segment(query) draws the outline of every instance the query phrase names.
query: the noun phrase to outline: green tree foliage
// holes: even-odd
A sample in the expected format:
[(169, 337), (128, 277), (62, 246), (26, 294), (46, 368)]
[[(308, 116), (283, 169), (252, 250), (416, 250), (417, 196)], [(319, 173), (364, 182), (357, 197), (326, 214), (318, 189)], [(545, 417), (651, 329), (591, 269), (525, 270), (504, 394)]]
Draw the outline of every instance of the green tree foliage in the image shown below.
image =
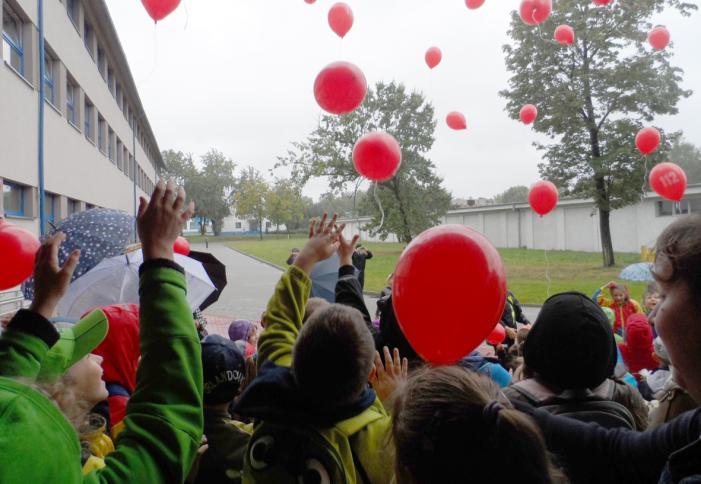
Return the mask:
[(529, 188), (525, 186), (519, 185), (508, 188), (508, 189), (494, 198), (496, 204), (504, 204), (523, 203), (528, 201)]
[(325, 213), (331, 214), (336, 213), (342, 218), (350, 218), (362, 215), (360, 212), (367, 194), (361, 189), (356, 192), (343, 192), (339, 193), (329, 192), (322, 194), (317, 202), (310, 199), (305, 205), (304, 213), (307, 220), (320, 217)]
[[(408, 242), (420, 232), (438, 223), (450, 206), (450, 195), (441, 185), (442, 180), (435, 174), (435, 166), (427, 155), (434, 142), (435, 121), (433, 108), (419, 92), (408, 93), (402, 84), (393, 82), (388, 84), (380, 83), (370, 90), (362, 106), (352, 113), (342, 116), (323, 115), (319, 126), (305, 141), (293, 144), (294, 149), (279, 160), (279, 165), (291, 167), (293, 178), (305, 181), (312, 177), (328, 177), (330, 190), (343, 191), (352, 186), (354, 192), (359, 179), (352, 162), (352, 151), (356, 142), (362, 135), (375, 130), (385, 131), (393, 135), (402, 147), (402, 164), (396, 176), (391, 180), (377, 184), (377, 198), (381, 200), (384, 213), (384, 223), (379, 228), (382, 215), (378, 203), (363, 203), (366, 213), (373, 216), (369, 228), (374, 228), (383, 239), (393, 232), (402, 242)], [(374, 186), (370, 198), (374, 199)]]
[(679, 165), (686, 173), (689, 184), (701, 183), (701, 149), (692, 144), (681, 139), (676, 139), (669, 154), (669, 160)]
[(237, 216), (254, 221), (260, 232), (261, 240), (263, 236), (263, 223), (268, 213), (267, 203), (270, 190), (267, 182), (260, 172), (251, 166), (245, 169), (240, 176), (237, 183), (235, 195), (235, 205)]
[[(661, 150), (645, 159), (636, 151), (634, 141), (638, 129), (651, 123), (657, 115), (676, 114), (678, 101), (692, 93), (681, 88), (682, 70), (670, 64), (672, 48), (654, 52), (646, 42), (651, 17), (670, 5), (686, 15), (696, 8), (693, 4), (677, 0), (629, 0), (600, 8), (588, 0), (559, 0), (550, 19), (538, 27), (527, 26), (514, 12), (509, 33), (513, 43), (504, 47), (507, 68), (512, 73), (508, 88), (500, 93), (507, 99), (507, 111), (516, 120), (523, 104), (533, 103), (540, 112), (533, 129), (550, 137), (551, 143), (535, 144), (543, 153), (544, 161), (539, 167), (542, 176), (554, 182), (568, 194), (593, 198), (599, 210), (604, 266), (615, 264), (609, 224), (610, 211), (634, 202), (640, 197), (645, 183), (646, 169), (661, 161), (670, 143), (664, 140)], [(576, 42), (569, 48), (552, 41), (552, 31), (559, 24), (569, 24), (576, 32)]]
[(284, 224), (288, 232), (299, 229), (304, 221), (304, 204), (301, 187), (297, 186), (291, 179), (277, 179), (268, 193), (267, 202), (267, 211), (268, 217), (273, 225), (279, 230), (279, 226)]

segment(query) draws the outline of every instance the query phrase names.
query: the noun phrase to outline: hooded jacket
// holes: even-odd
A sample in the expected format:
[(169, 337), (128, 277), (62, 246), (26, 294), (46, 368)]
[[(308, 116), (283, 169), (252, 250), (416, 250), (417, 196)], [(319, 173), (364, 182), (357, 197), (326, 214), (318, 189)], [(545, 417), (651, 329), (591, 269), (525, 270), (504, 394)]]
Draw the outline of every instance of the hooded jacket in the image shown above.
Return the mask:
[(110, 422), (113, 427), (119, 424), (125, 417), (127, 404), (131, 395), (136, 387), (136, 373), (139, 360), (141, 355), (139, 347), (139, 306), (134, 304), (128, 305), (113, 305), (102, 308), (109, 320), (109, 329), (106, 339), (92, 352), (102, 357), (103, 379), (106, 383), (109, 394), (108, 402), (109, 406)]
[(105, 458), (105, 467), (83, 477), (81, 471), (81, 449), (76, 432), (54, 404), (41, 393), (30, 386), (36, 379), (42, 361), (49, 349), (58, 340), (58, 334), (52, 324), (36, 313), (20, 311), (0, 340), (0, 435), (0, 480), (3, 484), (45, 482), (59, 483), (96, 482), (114, 483), (141, 482), (158, 483), (183, 482), (195, 457), (202, 435), (202, 372), (200, 346), (186, 298), (186, 280), (181, 268), (171, 261), (155, 260), (146, 262), (140, 267), (141, 324), (141, 347), (142, 359), (136, 386), (125, 420), (125, 429), (117, 442), (116, 450)]
[(615, 313), (615, 320), (613, 329), (614, 333), (619, 334), (624, 330), (630, 316), (634, 314), (644, 314), (643, 310), (638, 302), (630, 298), (628, 289), (624, 286), (618, 286), (619, 289), (623, 289), (626, 294), (626, 301), (621, 305), (617, 304), (614, 300), (605, 296), (606, 287), (602, 287), (595, 292), (594, 297), (599, 306), (611, 308)]
[[(335, 408), (322, 408), (305, 399), (299, 390), (291, 369), (292, 359), (292, 350), (302, 325), (305, 306), (311, 290), (311, 278), (297, 266), (291, 266), (282, 276), (268, 305), (266, 315), (266, 328), (259, 339), (258, 356), (259, 371), (257, 377), (244, 391), (235, 409), (235, 413), (260, 420), (284, 422), (294, 422), (315, 427), (321, 431), (325, 428), (339, 426), (346, 420), (371, 412), (378, 417), (352, 437), (351, 446), (371, 482), (390, 482), (393, 477), (393, 466), (388, 464), (394, 460), (393, 451), (386, 444), (390, 432), (391, 420), (374, 391), (368, 389), (354, 402)], [(355, 465), (351, 456), (342, 455), (345, 470), (355, 470)]]
[(624, 342), (619, 344), (619, 348), (625, 364), (629, 371), (635, 375), (643, 369), (653, 370), (659, 366), (659, 365), (652, 356), (654, 351), (652, 330), (645, 315), (635, 314), (629, 318), (625, 329)]

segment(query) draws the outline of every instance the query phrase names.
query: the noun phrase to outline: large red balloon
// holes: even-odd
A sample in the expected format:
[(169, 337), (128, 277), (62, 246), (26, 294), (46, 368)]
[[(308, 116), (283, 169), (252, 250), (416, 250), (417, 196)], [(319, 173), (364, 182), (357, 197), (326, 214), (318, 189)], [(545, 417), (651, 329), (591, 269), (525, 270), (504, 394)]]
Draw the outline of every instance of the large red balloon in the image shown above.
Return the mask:
[(316, 100), (322, 109), (333, 114), (345, 114), (353, 111), (361, 105), (367, 93), (367, 83), (363, 72), (356, 66), (348, 62), (335, 62), (325, 67), (318, 75), (314, 84), (314, 92)]
[(506, 332), (504, 326), (498, 322), (492, 331), (487, 338), (487, 343), (494, 346), (498, 345), (504, 342), (506, 338)]
[(541, 216), (545, 215), (552, 211), (557, 205), (559, 198), (559, 194), (556, 186), (551, 181), (543, 181), (541, 180), (532, 186), (529, 192), (529, 203), (532, 209)]
[(178, 236), (174, 244), (173, 248), (175, 253), (187, 256), (190, 252), (190, 245), (188, 240), (182, 236)]
[(437, 47), (431, 47), (426, 51), (425, 58), (426, 63), (430, 69), (434, 68), (441, 62), (442, 58), (442, 54), (441, 50)]
[(530, 124), (534, 122), (537, 118), (538, 112), (537, 108), (532, 104), (525, 104), (521, 109), (519, 115), (521, 121), (525, 124)]
[(447, 125), (452, 129), (457, 130), (465, 130), (467, 127), (465, 116), (461, 113), (456, 111), (453, 111), (448, 114), (446, 118)]
[(400, 146), (397, 140), (390, 134), (383, 132), (371, 132), (360, 138), (356, 143), (353, 150), (352, 157), (356, 171), (361, 175), (371, 180), (381, 182), (391, 179), (396, 173), (400, 167), (402, 155)]
[(480, 7), (484, 4), (485, 0), (465, 0), (466, 5), (468, 9), (476, 9)]
[(642, 128), (637, 134), (635, 140), (637, 148), (643, 155), (647, 155), (655, 151), (658, 147), (661, 140), (661, 136), (658, 130), (652, 127)]
[(555, 40), (561, 44), (566, 45), (570, 45), (574, 42), (575, 36), (574, 30), (571, 26), (567, 25), (561, 25), (556, 28), (554, 32), (554, 36)]
[(520, 16), (524, 23), (531, 25), (538, 25), (544, 22), (550, 15), (552, 11), (552, 0), (522, 0), (520, 8)]
[(347, 33), (349, 32), (353, 25), (354, 16), (350, 6), (340, 1), (332, 6), (328, 13), (328, 21), (331, 28), (339, 37), (344, 38)]
[[(506, 295), (506, 275), (499, 253), (481, 233), (462, 225), (440, 225), (423, 232), (410, 243), (401, 255), (394, 273), (393, 294), (393, 307), (403, 332), (413, 349), (427, 361), (436, 364), (451, 364), (468, 354), (484, 341), (499, 320), (503, 311)], [(440, 294), (444, 301), (453, 301), (448, 304), (427, 304), (427, 295)], [(470, 305), (470, 311), (461, 310), (461, 301), (466, 301), (466, 296), (479, 303)]]
[(653, 48), (659, 50), (665, 49), (668, 45), (671, 37), (669, 32), (667, 28), (663, 26), (656, 26), (649, 32), (648, 37), (648, 41)]
[(650, 185), (653, 190), (662, 197), (672, 201), (679, 202), (683, 197), (685, 193), (687, 185), (687, 177), (683, 169), (674, 163), (668, 162), (657, 164), (650, 173)]
[(39, 240), (31, 233), (15, 225), (3, 222), (0, 226), (0, 290), (4, 290), (12, 288), (18, 285), (31, 276), (34, 268), (36, 253), (40, 246)]
[(148, 13), (155, 22), (162, 20), (176, 9), (180, 3), (180, 0), (142, 0), (142, 3)]

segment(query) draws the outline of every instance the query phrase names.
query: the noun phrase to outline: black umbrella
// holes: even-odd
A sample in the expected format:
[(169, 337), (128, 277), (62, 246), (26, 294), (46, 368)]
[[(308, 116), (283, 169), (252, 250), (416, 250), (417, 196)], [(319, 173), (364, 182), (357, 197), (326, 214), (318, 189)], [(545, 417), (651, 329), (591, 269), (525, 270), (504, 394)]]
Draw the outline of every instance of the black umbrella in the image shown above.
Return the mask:
[(202, 264), (216, 289), (200, 306), (200, 310), (203, 311), (208, 307), (218, 300), (223, 290), (227, 286), (226, 266), (210, 253), (191, 251), (187, 256), (198, 261)]

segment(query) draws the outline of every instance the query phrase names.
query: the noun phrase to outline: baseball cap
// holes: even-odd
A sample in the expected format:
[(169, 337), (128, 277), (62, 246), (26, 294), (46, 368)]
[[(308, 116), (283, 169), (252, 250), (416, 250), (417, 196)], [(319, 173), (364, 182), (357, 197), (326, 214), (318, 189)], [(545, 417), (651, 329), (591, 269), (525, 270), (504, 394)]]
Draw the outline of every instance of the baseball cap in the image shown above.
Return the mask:
[(74, 364), (97, 348), (107, 335), (109, 325), (105, 313), (101, 310), (96, 310), (90, 313), (73, 325), (58, 328), (60, 336), (58, 341), (47, 353), (43, 361), (37, 379), (41, 382), (55, 382)]
[(206, 336), (202, 343), (204, 404), (218, 404), (230, 402), (237, 394), (245, 376), (245, 360), (243, 352), (239, 349), (233, 341), (216, 334)]

